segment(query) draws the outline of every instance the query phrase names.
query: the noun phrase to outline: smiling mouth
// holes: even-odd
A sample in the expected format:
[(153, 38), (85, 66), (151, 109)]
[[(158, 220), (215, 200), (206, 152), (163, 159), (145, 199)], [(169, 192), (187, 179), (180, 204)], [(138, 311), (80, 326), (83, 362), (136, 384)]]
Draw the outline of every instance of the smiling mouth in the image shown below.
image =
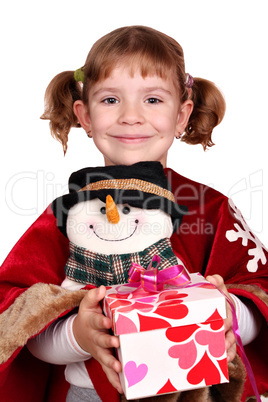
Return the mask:
[(121, 142), (128, 143), (138, 143), (146, 141), (150, 139), (152, 137), (149, 135), (129, 135), (125, 134), (127, 135), (116, 135), (112, 137)]
[(93, 233), (100, 239), (104, 241), (114, 242), (123, 241), (133, 236), (133, 235), (136, 231), (137, 229), (137, 225), (134, 229), (132, 233), (128, 236), (124, 238), (120, 239), (107, 239), (103, 238), (96, 233), (93, 228), (94, 227), (90, 227), (93, 225), (89, 225), (91, 226), (89, 227), (93, 229)]

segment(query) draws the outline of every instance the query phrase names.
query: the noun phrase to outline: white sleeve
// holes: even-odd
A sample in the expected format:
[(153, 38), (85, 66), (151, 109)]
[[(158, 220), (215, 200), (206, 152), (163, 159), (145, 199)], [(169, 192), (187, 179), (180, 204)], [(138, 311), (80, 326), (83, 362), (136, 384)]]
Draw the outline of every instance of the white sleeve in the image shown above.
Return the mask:
[(242, 302), (241, 299), (233, 294), (231, 296), (235, 303), (237, 317), (238, 321), (239, 331), (242, 342), (244, 346), (250, 343), (256, 338), (260, 331), (262, 324), (262, 317), (258, 310), (252, 302), (248, 302), (244, 298)]
[(92, 356), (82, 349), (78, 344), (73, 333), (73, 322), (76, 315), (75, 314), (66, 319), (61, 319), (51, 324), (45, 331), (28, 341), (27, 346), (30, 352), (36, 357), (46, 362), (54, 364), (66, 364), (86, 361)]

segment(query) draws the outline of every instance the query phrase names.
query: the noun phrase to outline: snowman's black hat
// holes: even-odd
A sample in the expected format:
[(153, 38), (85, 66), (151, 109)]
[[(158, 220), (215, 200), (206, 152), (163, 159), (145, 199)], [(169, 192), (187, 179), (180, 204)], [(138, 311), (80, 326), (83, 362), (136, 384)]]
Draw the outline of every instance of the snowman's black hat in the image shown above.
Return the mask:
[(67, 237), (66, 228), (66, 222), (69, 209), (78, 203), (97, 198), (104, 202), (106, 201), (106, 196), (111, 194), (116, 204), (127, 204), (134, 207), (145, 209), (160, 209), (171, 216), (175, 232), (179, 226), (183, 216), (187, 213), (187, 207), (179, 205), (175, 202), (174, 196), (171, 191), (171, 187), (165, 175), (164, 170), (160, 162), (153, 162), (141, 162), (131, 165), (121, 165), (101, 167), (88, 167), (73, 173), (69, 179), (69, 194), (64, 195), (54, 200), (51, 206), (54, 214), (57, 219), (57, 224), (62, 233)]

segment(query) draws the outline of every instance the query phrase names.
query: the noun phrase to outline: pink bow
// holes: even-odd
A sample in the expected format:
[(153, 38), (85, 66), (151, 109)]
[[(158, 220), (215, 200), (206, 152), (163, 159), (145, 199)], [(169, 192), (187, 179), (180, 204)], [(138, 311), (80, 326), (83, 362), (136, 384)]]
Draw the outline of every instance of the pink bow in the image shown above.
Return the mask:
[[(142, 287), (145, 291), (152, 292), (157, 292), (163, 290), (166, 285), (181, 286), (185, 285), (190, 282), (190, 278), (183, 265), (175, 265), (164, 269), (160, 271), (158, 270), (158, 266), (160, 263), (160, 257), (156, 254), (147, 268), (147, 270), (138, 264), (133, 263), (130, 269), (128, 281), (132, 286), (137, 287)], [(151, 266), (156, 260), (157, 264), (155, 268)]]

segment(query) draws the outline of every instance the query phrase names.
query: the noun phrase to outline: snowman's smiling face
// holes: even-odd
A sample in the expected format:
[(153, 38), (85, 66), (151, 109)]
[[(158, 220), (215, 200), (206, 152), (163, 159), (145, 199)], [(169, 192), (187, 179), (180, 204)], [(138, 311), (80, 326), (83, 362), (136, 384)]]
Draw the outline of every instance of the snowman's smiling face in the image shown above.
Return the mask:
[[(135, 219), (135, 223), (136, 225), (131, 233), (125, 237), (121, 238), (116, 236), (112, 238), (109, 235), (109, 238), (102, 237), (102, 235), (97, 233), (96, 230), (96, 229), (92, 223), (89, 227), (89, 228), (93, 230), (94, 234), (100, 239), (104, 241), (114, 242), (127, 240), (129, 238), (133, 236), (137, 229), (137, 224), (138, 226), (139, 220), (137, 219)], [(120, 206), (122, 207), (121, 209), (123, 214), (127, 215), (129, 214), (131, 210), (129, 206)], [(106, 209), (104, 206), (100, 208), (100, 212), (105, 215), (106, 215)]]
[(94, 199), (79, 203), (70, 209), (67, 220), (67, 234), (70, 241), (78, 246), (83, 247), (91, 251), (103, 254), (120, 254), (137, 252), (141, 251), (165, 237), (171, 237), (173, 230), (172, 222), (170, 216), (161, 210), (152, 210), (136, 208), (130, 206), (126, 204), (116, 206), (119, 214), (119, 222), (114, 224), (108, 221), (106, 213), (106, 207), (105, 203), (98, 199)]

